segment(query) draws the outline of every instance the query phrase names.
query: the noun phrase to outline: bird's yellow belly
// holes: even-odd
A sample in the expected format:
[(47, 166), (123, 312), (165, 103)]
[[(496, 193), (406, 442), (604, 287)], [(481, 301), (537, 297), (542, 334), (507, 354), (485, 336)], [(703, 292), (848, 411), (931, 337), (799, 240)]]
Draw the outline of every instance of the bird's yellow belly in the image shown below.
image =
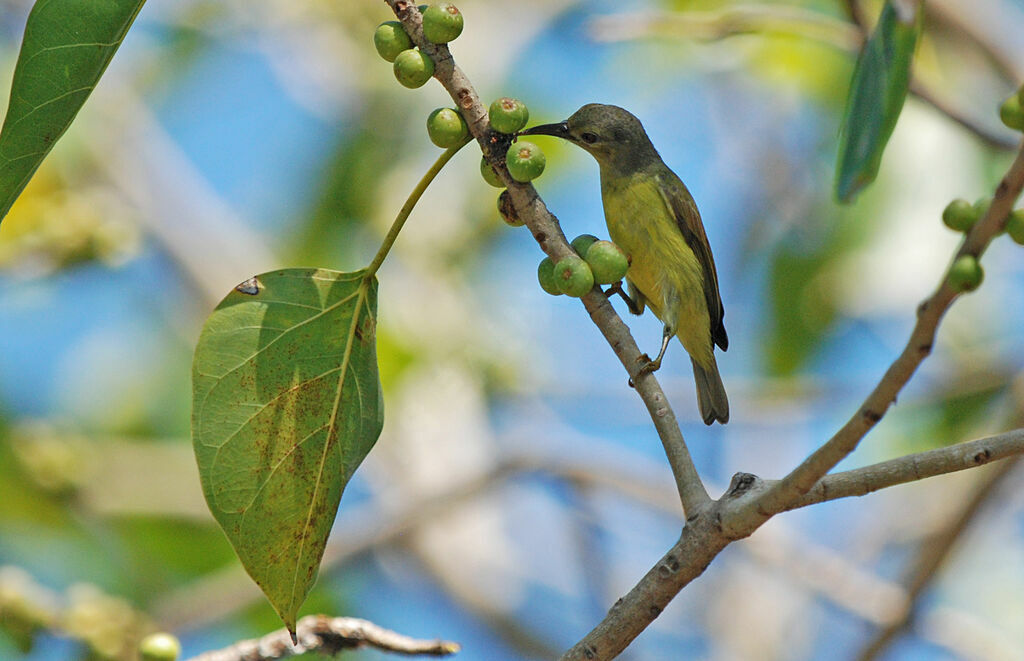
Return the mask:
[(703, 271), (695, 255), (686, 243), (680, 230), (654, 183), (640, 180), (635, 177), (624, 186), (604, 189), (603, 198), (606, 220), (611, 238), (631, 259), (626, 278), (645, 298), (652, 311), (662, 322), (673, 326), (686, 351), (703, 367), (713, 362), (709, 315), (703, 287)]

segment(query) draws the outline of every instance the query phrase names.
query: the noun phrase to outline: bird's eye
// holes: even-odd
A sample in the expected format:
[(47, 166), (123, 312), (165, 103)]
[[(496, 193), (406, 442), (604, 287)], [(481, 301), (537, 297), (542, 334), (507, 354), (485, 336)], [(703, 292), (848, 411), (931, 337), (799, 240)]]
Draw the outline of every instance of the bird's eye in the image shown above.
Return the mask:
[(581, 134), (581, 138), (585, 143), (590, 144), (594, 144), (598, 140), (598, 136), (596, 134), (589, 132), (585, 132)]

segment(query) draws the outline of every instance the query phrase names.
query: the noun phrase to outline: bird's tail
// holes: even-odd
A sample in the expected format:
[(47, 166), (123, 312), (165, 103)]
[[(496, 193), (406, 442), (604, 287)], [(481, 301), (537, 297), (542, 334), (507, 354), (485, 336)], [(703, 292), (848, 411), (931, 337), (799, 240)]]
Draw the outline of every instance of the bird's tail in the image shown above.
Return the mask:
[(710, 426), (715, 420), (724, 425), (729, 419), (729, 405), (727, 395), (719, 373), (717, 364), (712, 354), (712, 361), (709, 369), (704, 368), (691, 358), (695, 381), (699, 410), (705, 424)]

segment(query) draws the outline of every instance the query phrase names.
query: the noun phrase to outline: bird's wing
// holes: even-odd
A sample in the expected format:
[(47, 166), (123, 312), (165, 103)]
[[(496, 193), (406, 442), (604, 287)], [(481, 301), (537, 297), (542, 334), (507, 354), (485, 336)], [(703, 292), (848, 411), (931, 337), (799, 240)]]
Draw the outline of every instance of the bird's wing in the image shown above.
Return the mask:
[(709, 243), (696, 204), (688, 190), (677, 176), (670, 172), (656, 174), (659, 192), (674, 216), (677, 224), (687, 244), (695, 254), (702, 268), (704, 277), (704, 293), (708, 308), (710, 320), (710, 328), (713, 341), (723, 350), (728, 349), (728, 338), (724, 325), (724, 308), (720, 295), (717, 274)]

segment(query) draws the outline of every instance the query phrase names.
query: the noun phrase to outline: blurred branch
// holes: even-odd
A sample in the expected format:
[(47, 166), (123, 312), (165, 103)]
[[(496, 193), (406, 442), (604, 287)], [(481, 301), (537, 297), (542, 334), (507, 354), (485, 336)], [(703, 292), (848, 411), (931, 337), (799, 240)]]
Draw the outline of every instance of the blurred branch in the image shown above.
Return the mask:
[(438, 640), (422, 640), (414, 639), (384, 628), (366, 620), (344, 617), (331, 618), (323, 615), (309, 615), (300, 619), (296, 626), (296, 638), (298, 642), (293, 646), (289, 632), (284, 628), (257, 639), (241, 641), (225, 649), (205, 653), (195, 657), (191, 661), (272, 661), (311, 652), (317, 652), (324, 655), (335, 655), (343, 651), (367, 647), (403, 655), (447, 656), (460, 651), (458, 643)]
[(865, 647), (858, 657), (859, 661), (876, 661), (902, 633), (910, 627), (917, 614), (920, 596), (931, 585), (956, 544), (977, 514), (998, 490), (998, 488), (1020, 463), (1020, 455), (997, 466), (981, 478), (981, 482), (959, 512), (941, 533), (921, 544), (917, 560), (910, 569), (905, 580), (906, 596), (903, 606)]
[[(1007, 82), (1015, 85), (1020, 81), (1022, 74), (1020, 63), (1004, 51), (998, 48), (988, 39), (980, 34), (957, 13), (944, 3), (931, 2), (927, 5), (928, 21), (940, 24), (947, 30), (972, 43), (994, 67)], [(869, 22), (864, 14), (860, 0), (842, 0), (846, 12), (852, 23), (865, 33), (870, 29)], [(956, 8), (969, 7), (958, 3), (953, 3)]]
[[(485, 157), (499, 174), (506, 185), (518, 215), (523, 220), (542, 249), (554, 262), (573, 253), (554, 215), (550, 213), (534, 187), (512, 180), (504, 164), (507, 136), (491, 132), (487, 113), (470, 81), (454, 62), (446, 44), (432, 44), (423, 37), (422, 18), (414, 3), (407, 0), (385, 0), (399, 19), (415, 44), (435, 61), (435, 77), (449, 93), (466, 120), (471, 133), (480, 145)], [(581, 298), (587, 311), (618, 357), (647, 408), (662, 443), (674, 475), (682, 506), (688, 517), (709, 504), (710, 499), (691, 458), (674, 413), (660, 385), (651, 372), (640, 370), (650, 361), (640, 351), (628, 328), (598, 287)]]
[[(817, 12), (789, 6), (752, 4), (733, 6), (714, 11), (703, 11), (621, 14), (595, 19), (591, 24), (592, 33), (597, 40), (607, 42), (633, 40), (655, 37), (672, 37), (713, 41), (739, 35), (773, 33), (803, 37), (852, 53), (857, 53), (869, 32), (858, 2), (847, 0), (845, 4), (852, 23), (842, 22)], [(911, 93), (992, 147), (1007, 150), (1016, 148), (1016, 141), (977, 122), (949, 100), (915, 77), (910, 84)], [(996, 52), (972, 33), (975, 43), (989, 56)], [(999, 69), (1006, 75), (1007, 69), (1000, 64)], [(1005, 58), (993, 61), (1005, 63)]]
[(95, 138), (85, 142), (96, 164), (131, 203), (135, 205), (146, 228), (202, 297), (204, 309), (212, 308), (239, 282), (255, 274), (281, 265), (263, 236), (240, 218), (220, 196), (134, 92), (124, 87), (105, 85), (92, 101), (107, 120), (95, 124)]
[[(486, 491), (521, 469), (519, 464), (508, 462), (496, 466), (486, 473), (453, 486), (449, 491), (433, 496), (412, 498), (397, 509), (370, 505), (341, 518), (325, 550), (320, 571), (324, 574), (356, 555), (384, 545), (431, 522), (453, 507)], [(226, 616), (263, 598), (260, 592), (238, 563), (234, 563), (222, 570), (206, 576), (164, 597), (155, 603), (151, 611), (163, 627), (174, 630), (192, 628)]]
[[(957, 108), (948, 98), (944, 98), (913, 75), (909, 87), (909, 92), (965, 129), (973, 133), (990, 147), (1009, 150), (1015, 148), (1017, 142), (978, 123), (970, 116)], [(949, 13), (939, 13), (952, 29), (962, 35), (968, 36), (974, 45), (980, 49), (1002, 74), (1016, 85), (1017, 76), (1012, 65), (985, 40), (965, 28), (962, 22)], [(860, 2), (856, 0), (843, 0), (853, 25), (860, 31), (861, 42), (868, 37), (870, 30)], [(934, 3), (928, 7), (930, 17)]]
[(30, 574), (20, 567), (5, 565), (0, 567), (0, 635), (6, 634), (23, 653), (30, 653), (37, 635), (55, 635), (68, 638), (84, 644), (90, 658), (115, 659), (136, 658), (135, 651), (143, 635), (152, 629), (152, 624), (145, 614), (135, 609), (126, 600), (107, 594), (94, 585), (85, 583), (72, 584), (64, 593), (59, 594), (39, 584)]
[(820, 479), (805, 495), (789, 504), (785, 509), (790, 510), (821, 502), (855, 496), (862, 496), (884, 488), (980, 466), (995, 461), (1013, 457), (1004, 465), (1012, 466), (1024, 451), (1024, 428), (993, 436), (914, 454), (856, 469), (828, 475)]
[[(945, 274), (939, 288), (918, 307), (916, 323), (905, 348), (858, 410), (837, 433), (783, 479), (770, 485), (757, 499), (757, 515), (765, 520), (774, 514), (786, 509), (803, 497), (837, 464), (854, 450), (862, 439), (882, 418), (923, 360), (930, 354), (941, 319), (958, 295), (949, 285)], [(965, 237), (954, 257), (973, 255), (980, 259), (991, 240), (1001, 231), (1010, 212), (1024, 185), (1024, 149), (1021, 149), (997, 188), (989, 209)]]
[(447, 594), (512, 648), (519, 657), (530, 659), (548, 659), (557, 658), (560, 647), (555, 646), (525, 624), (522, 618), (496, 604), (492, 603), (492, 599), (469, 581), (457, 581), (448, 573), (442, 570), (422, 548), (417, 548), (415, 544), (408, 544), (407, 548), (419, 561), (426, 572)]
[(656, 37), (682, 38), (706, 41), (719, 41), (733, 36), (768, 33), (807, 38), (847, 51), (856, 51), (864, 41), (863, 33), (855, 26), (815, 11), (787, 5), (748, 4), (728, 6), (717, 10), (705, 11), (625, 13), (596, 18), (590, 23), (591, 33), (596, 40), (606, 42), (628, 41)]

